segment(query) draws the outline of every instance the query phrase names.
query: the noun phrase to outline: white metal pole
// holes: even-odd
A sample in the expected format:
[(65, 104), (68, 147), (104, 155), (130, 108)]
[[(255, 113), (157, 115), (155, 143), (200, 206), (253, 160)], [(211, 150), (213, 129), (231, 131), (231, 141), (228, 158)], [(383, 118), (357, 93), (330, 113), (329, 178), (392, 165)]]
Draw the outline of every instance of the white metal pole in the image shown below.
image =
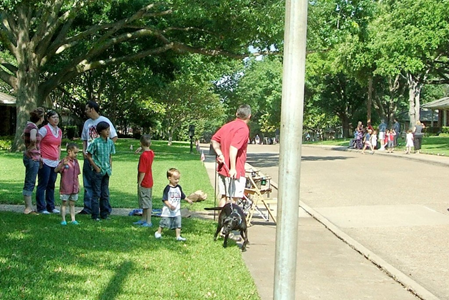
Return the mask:
[(284, 38), (285, 42), (283, 72), (282, 102), (281, 117), (280, 157), (279, 166), (279, 181), (277, 221), (274, 285), (274, 300), (288, 299), (295, 300), (298, 227), (300, 188), (300, 171), (302, 136), (305, 77), (306, 38), (307, 24), (307, 0), (286, 0), (285, 34)]

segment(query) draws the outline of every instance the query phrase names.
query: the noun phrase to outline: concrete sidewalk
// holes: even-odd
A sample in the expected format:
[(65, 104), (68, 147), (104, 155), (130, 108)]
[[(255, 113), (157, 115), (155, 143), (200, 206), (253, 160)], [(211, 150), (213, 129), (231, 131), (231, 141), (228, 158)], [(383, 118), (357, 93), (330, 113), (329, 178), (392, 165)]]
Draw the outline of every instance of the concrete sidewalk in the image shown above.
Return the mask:
[[(331, 300), (372, 299), (440, 299), (417, 282), (387, 262), (343, 231), (319, 212), (300, 201), (298, 235), (298, 245), (296, 291), (296, 299), (327, 299)], [(247, 252), (243, 253), (244, 260), (257, 286), (261, 299), (273, 299), (275, 251), (276, 229), (275, 224), (256, 217), (249, 230), (250, 245)], [(385, 155), (437, 165), (449, 165), (449, 157), (418, 154), (405, 155), (401, 152), (390, 153), (377, 151), (375, 155)], [(207, 157), (205, 165), (213, 186), (215, 181), (215, 164), (212, 157)], [(248, 153), (271, 151), (279, 151), (272, 146), (263, 147), (250, 145)], [(330, 150), (347, 151), (358, 151), (342, 147), (329, 147)], [(257, 165), (252, 164), (252, 168), (259, 169)], [(273, 205), (273, 212), (276, 213), (276, 207)]]

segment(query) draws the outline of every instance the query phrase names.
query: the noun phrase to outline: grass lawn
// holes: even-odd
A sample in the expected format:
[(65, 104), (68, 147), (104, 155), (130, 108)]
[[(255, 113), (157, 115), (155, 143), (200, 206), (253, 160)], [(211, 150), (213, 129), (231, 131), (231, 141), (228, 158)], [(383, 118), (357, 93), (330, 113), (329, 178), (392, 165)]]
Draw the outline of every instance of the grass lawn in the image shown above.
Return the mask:
[[(239, 248), (232, 240), (227, 249), (223, 249), (221, 240), (213, 242), (213, 234), (216, 227), (216, 222), (197, 219), (183, 219), (183, 236), (187, 238), (186, 242), (176, 242), (174, 231), (164, 231), (162, 240), (156, 240), (153, 235), (157, 228), (140, 228), (131, 224), (139, 218), (115, 216), (111, 219), (97, 223), (90, 220), (88, 215), (77, 215), (80, 226), (61, 226), (59, 215), (46, 215), (30, 216), (9, 212), (0, 212), (0, 299), (259, 299), (255, 285), (241, 257)], [(165, 142), (154, 141), (151, 148), (155, 151), (153, 203), (155, 207), (161, 207), (162, 190), (167, 183), (166, 170), (171, 167), (177, 167), (181, 173), (181, 184), (186, 194), (201, 189), (209, 194), (208, 201), (182, 206), (194, 210), (201, 210), (205, 207), (213, 205), (213, 188), (197, 154), (189, 154), (189, 143), (175, 143), (169, 148)], [(136, 148), (139, 144), (137, 140), (118, 139), (117, 153), (113, 158), (113, 174), (110, 181), (111, 205), (115, 207), (137, 208), (136, 185), (138, 156), (129, 149), (131, 143)], [(21, 194), (23, 184), (24, 170), (21, 153), (0, 152), (0, 203), (24, 204)], [(160, 221), (156, 218), (152, 218), (156, 226)], [(82, 196), (78, 204), (82, 206)]]
[[(423, 142), (422, 146), (421, 153), (433, 155), (440, 155), (449, 156), (449, 137), (445, 136), (429, 136), (423, 138)], [(305, 145), (309, 144), (314, 145), (325, 145), (344, 146), (348, 146), (351, 139), (336, 139), (334, 140), (330, 140), (314, 142), (304, 142)], [(401, 138), (399, 140), (399, 147), (394, 149), (400, 151), (405, 151), (405, 139)]]

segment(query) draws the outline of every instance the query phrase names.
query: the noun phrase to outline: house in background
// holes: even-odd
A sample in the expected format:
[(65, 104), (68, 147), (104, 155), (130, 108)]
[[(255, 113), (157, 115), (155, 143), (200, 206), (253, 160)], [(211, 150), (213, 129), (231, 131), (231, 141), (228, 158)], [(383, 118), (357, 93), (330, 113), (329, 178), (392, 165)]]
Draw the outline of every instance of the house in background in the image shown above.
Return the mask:
[(0, 92), (0, 136), (7, 136), (14, 135), (15, 131), (16, 123), (16, 98), (7, 94)]
[(436, 124), (432, 122), (431, 127), (436, 127), (440, 129), (444, 126), (449, 126), (448, 114), (449, 108), (449, 97), (446, 97), (439, 99), (422, 105), (421, 107), (424, 108), (429, 109), (431, 110), (433, 115), (437, 115), (438, 116)]
[[(426, 132), (435, 133), (439, 131), (437, 124), (439, 117), (439, 113), (429, 108), (426, 108), (422, 105), (420, 109), (420, 121), (424, 124), (426, 128)], [(401, 125), (401, 132), (405, 135), (408, 129), (413, 128), (415, 124), (410, 124), (409, 118), (408, 111), (403, 111), (397, 115), (398, 120)]]

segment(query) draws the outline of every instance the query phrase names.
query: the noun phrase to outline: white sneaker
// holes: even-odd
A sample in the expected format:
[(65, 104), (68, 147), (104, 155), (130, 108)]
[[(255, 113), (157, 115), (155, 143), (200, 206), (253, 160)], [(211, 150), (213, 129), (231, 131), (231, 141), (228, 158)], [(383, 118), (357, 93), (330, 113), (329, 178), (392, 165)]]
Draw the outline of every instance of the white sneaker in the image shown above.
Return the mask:
[(59, 210), (55, 208), (55, 209), (52, 210), (52, 213), (57, 214), (61, 213), (60, 212)]
[(184, 238), (180, 236), (175, 239), (178, 241), (186, 241), (186, 238)]
[(154, 233), (156, 239), (160, 239), (161, 238), (161, 234), (160, 233), (156, 231), (155, 234)]

